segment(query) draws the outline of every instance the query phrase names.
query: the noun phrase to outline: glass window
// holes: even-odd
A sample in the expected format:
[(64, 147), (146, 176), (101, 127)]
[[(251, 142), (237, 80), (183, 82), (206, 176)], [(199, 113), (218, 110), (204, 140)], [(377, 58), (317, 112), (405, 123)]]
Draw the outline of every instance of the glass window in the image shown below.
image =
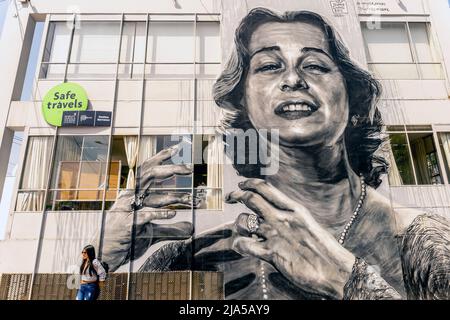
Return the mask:
[(390, 133), (390, 140), (389, 160), (390, 164), (389, 181), (391, 185), (397, 186), (404, 185), (421, 185), (444, 184), (443, 180), (437, 152), (432, 132), (406, 132), (402, 133)]
[(412, 133), (408, 134), (410, 142), (411, 150), (417, 178), (417, 183), (422, 185), (437, 184), (442, 184), (443, 182), (441, 177), (440, 170), (437, 160), (437, 154), (433, 139), (432, 133)]
[(146, 29), (145, 31), (146, 23), (144, 22), (124, 22), (123, 26), (121, 47), (120, 58), (120, 63), (144, 63), (145, 53), (145, 43)]
[(406, 134), (402, 133), (397, 134), (390, 134), (390, 139), (391, 149), (392, 154), (390, 154), (390, 164), (389, 179), (390, 185), (398, 186), (403, 185), (411, 185), (415, 184), (415, 181), (413, 172), (411, 159), (409, 153), (408, 145), (406, 137)]
[[(192, 163), (191, 150), (191, 146), (192, 144), (190, 136), (156, 136), (156, 153), (175, 145), (181, 142), (184, 147), (180, 152), (175, 158), (164, 161), (163, 164), (188, 164)], [(161, 187), (162, 188), (191, 188), (192, 184), (192, 179), (191, 174), (187, 176), (175, 176), (171, 178), (167, 179), (163, 181), (159, 181), (154, 184), (155, 188)]]
[[(223, 149), (221, 138), (216, 140), (216, 136), (202, 135), (194, 135), (193, 137), (188, 135), (180, 136), (158, 135), (160, 136), (145, 136), (141, 137), (138, 165), (138, 174), (141, 174), (139, 169), (144, 161), (159, 152), (179, 143), (183, 146), (182, 151), (174, 157), (163, 162), (162, 165), (181, 164), (183, 163), (188, 164), (193, 163), (194, 169), (194, 175), (177, 175), (153, 182), (151, 186), (152, 192), (176, 193), (191, 193), (193, 186), (196, 197), (201, 201), (197, 209), (213, 209), (218, 210), (222, 209), (222, 198), (223, 164)], [(193, 155), (193, 161), (191, 161)]]
[(70, 62), (81, 63), (114, 63), (117, 61), (120, 38), (120, 22), (109, 22), (87, 21), (81, 21), (79, 27), (75, 29), (73, 40), (71, 56)]
[(147, 58), (147, 62), (158, 63), (164, 62), (177, 63), (192, 63), (194, 59), (194, 22), (167, 22), (158, 21), (154, 22), (150, 22), (149, 26)]
[(362, 24), (364, 36), (366, 43), (366, 48), (370, 62), (399, 62), (397, 63), (413, 62), (408, 37), (407, 31), (405, 23), (399, 23), (383, 22), (380, 29), (369, 29), (365, 23)]
[(43, 207), (48, 176), (50, 165), (53, 141), (52, 137), (42, 136), (44, 137), (31, 137), (28, 139), (28, 143), (24, 167), (17, 198), (15, 210), (18, 211), (42, 211)]
[(417, 57), (418, 62), (435, 62), (439, 61), (434, 43), (429, 36), (428, 29), (428, 25), (424, 23), (409, 23), (409, 26), (412, 40)]
[(123, 26), (121, 44), (119, 72), (118, 76), (122, 79), (142, 79), (144, 72), (145, 52), (146, 38), (145, 40), (146, 32), (146, 22), (124, 22)]
[[(177, 21), (170, 17), (158, 16), (157, 21), (150, 19), (149, 23), (142, 21), (124, 21), (122, 29), (119, 21), (81, 21), (79, 26), (73, 30), (71, 22), (51, 22), (42, 65), (41, 78), (63, 78), (66, 70), (67, 57), (70, 56), (67, 72), (67, 79), (113, 79), (116, 73), (116, 62), (119, 57), (118, 75), (119, 79), (141, 79), (144, 75), (149, 78), (192, 78), (196, 72), (198, 77), (207, 78), (215, 78), (220, 71), (221, 52), (220, 43), (220, 26), (218, 22), (208, 21)], [(194, 69), (194, 62), (198, 63), (198, 67)], [(194, 40), (195, 29), (198, 34)]]
[(444, 158), (444, 162), (447, 175), (448, 178), (450, 178), (450, 133), (440, 133), (438, 134), (440, 147), (441, 148), (441, 152)]
[(51, 22), (49, 25), (47, 37), (43, 55), (43, 62), (40, 73), (40, 78), (64, 78), (65, 64), (67, 60), (72, 32), (71, 24), (67, 22)]
[(218, 210), (222, 209), (222, 197), (223, 175), (223, 152), (222, 137), (213, 135), (194, 135), (194, 145), (195, 149), (194, 154), (194, 186), (197, 197), (202, 200), (200, 204), (200, 209), (205, 209)]
[(196, 56), (197, 62), (202, 62), (206, 63), (219, 62), (221, 61), (220, 30), (220, 26), (218, 22), (197, 22), (197, 26), (196, 31), (197, 35), (196, 44)]
[[(104, 185), (106, 178), (107, 162), (108, 140), (108, 136), (59, 136), (57, 144), (55, 158), (52, 174), (51, 187), (47, 204), (48, 210), (99, 210), (102, 208)], [(110, 181), (113, 176), (116, 181), (120, 176), (119, 171), (120, 167), (116, 166), (112, 166), (108, 176)]]
[(444, 79), (444, 73), (438, 57), (436, 47), (429, 33), (429, 24), (421, 22), (410, 23), (398, 22), (382, 22), (381, 27), (372, 29), (365, 23), (361, 24), (363, 34), (365, 41), (365, 47), (370, 69), (373, 71), (378, 78), (387, 79)]
[(65, 22), (51, 22), (49, 26), (45, 49), (43, 56), (43, 62), (56, 62), (65, 63), (68, 57), (68, 53), (72, 31), (71, 27), (71, 23)]

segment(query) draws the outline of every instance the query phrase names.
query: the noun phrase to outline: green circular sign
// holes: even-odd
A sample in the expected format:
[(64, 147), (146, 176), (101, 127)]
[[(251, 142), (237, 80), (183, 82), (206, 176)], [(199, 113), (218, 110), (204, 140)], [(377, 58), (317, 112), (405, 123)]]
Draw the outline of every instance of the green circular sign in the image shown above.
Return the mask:
[(75, 83), (64, 83), (54, 87), (50, 90), (48, 92), (44, 98), (42, 104), (42, 110), (45, 120), (50, 124), (56, 126), (61, 126), (63, 113), (65, 111), (83, 111), (87, 110), (88, 104), (88, 99), (85, 90), (79, 85)]

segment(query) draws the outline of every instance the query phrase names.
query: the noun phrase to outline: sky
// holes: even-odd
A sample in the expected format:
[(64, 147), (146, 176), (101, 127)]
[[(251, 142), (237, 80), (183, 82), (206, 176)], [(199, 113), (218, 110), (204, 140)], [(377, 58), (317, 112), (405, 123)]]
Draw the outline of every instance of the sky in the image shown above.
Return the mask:
[[(4, 233), (8, 215), (8, 212), (12, 195), (13, 188), (15, 180), (15, 175), (17, 160), (20, 150), (22, 135), (20, 134), (14, 138), (11, 154), (10, 164), (9, 162), (7, 176), (4, 183), (4, 187), (2, 197), (0, 203), (0, 240), (4, 239)], [(2, 33), (6, 14), (8, 6), (11, 0), (0, 0), (0, 38)]]
[(8, 5), (10, 1), (11, 0), (0, 0), (0, 36), (3, 29), (3, 26), (7, 9)]
[[(16, 172), (20, 149), (22, 143), (23, 133), (19, 132), (16, 132), (13, 143), (9, 162), (7, 176), (4, 183), (3, 193), (0, 202), (0, 240), (4, 239), (6, 224), (14, 186)], [(32, 99), (32, 90), (38, 57), (40, 41), (42, 36), (44, 24), (43, 22), (38, 22), (36, 28), (27, 68), (24, 85), (22, 92), (21, 101), (27, 101)], [(0, 0), (0, 40), (8, 5), (13, 0)]]
[[(12, 178), (7, 177), (5, 181), (4, 190), (0, 204), (0, 240), (4, 239), (4, 233), (7, 220), (7, 214), (9, 206), (9, 202), (8, 199), (10, 199), (12, 195)], [(1, 37), (3, 26), (8, 5), (11, 0), (0, 0), (0, 37)], [(13, 172), (13, 168), (10, 169), (10, 166), (8, 166), (8, 176), (11, 170)]]

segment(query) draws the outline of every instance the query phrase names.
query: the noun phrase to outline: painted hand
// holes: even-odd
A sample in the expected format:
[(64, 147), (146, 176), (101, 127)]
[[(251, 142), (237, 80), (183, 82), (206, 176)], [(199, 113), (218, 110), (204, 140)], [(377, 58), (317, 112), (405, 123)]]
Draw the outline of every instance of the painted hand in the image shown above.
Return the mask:
[[(133, 205), (136, 199), (135, 190), (122, 191), (115, 203), (107, 214), (105, 224), (103, 258), (109, 265), (112, 272), (127, 261), (133, 256), (133, 260), (143, 255), (150, 245), (162, 240), (174, 240), (190, 238), (192, 232), (192, 224), (188, 222), (181, 222), (169, 224), (161, 224), (153, 223), (152, 220), (170, 219), (176, 216), (176, 212), (170, 209), (171, 206), (195, 207), (200, 204), (200, 200), (192, 197), (191, 193), (183, 192), (149, 191), (151, 184), (156, 181), (170, 178), (176, 175), (188, 175), (192, 173), (192, 168), (186, 164), (176, 165), (163, 165), (162, 163), (170, 158), (178, 151), (177, 146), (163, 150), (147, 160), (138, 168), (139, 176), (136, 183), (141, 191), (136, 194), (142, 194), (142, 202), (137, 205)], [(132, 236), (134, 232), (134, 244), (132, 249)]]
[(239, 185), (241, 189), (227, 195), (226, 202), (231, 203), (242, 202), (258, 216), (259, 226), (252, 237), (248, 230), (247, 221), (248, 214), (244, 213), (240, 215), (236, 221), (237, 228), (241, 236), (236, 238), (233, 244), (237, 252), (258, 257), (272, 264), (281, 273), (294, 284), (306, 291), (329, 298), (341, 299), (343, 295), (343, 288), (350, 275), (355, 258), (350, 252), (340, 245), (330, 233), (317, 223), (307, 209), (299, 203), (294, 201), (273, 186), (260, 179), (249, 179)]

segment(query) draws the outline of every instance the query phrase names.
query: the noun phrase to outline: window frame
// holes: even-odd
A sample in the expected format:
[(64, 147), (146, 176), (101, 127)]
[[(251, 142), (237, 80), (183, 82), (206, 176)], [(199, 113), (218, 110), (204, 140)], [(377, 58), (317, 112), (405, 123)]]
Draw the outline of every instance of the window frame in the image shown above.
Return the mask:
[[(47, 192), (47, 199), (45, 199), (44, 208), (45, 211), (58, 212), (62, 212), (65, 210), (59, 210), (55, 209), (56, 198), (57, 198), (56, 194), (60, 192), (74, 192), (76, 196), (73, 200), (65, 200), (68, 202), (97, 202), (100, 204), (100, 208), (103, 208), (104, 204), (106, 201), (106, 193), (111, 189), (107, 188), (109, 180), (109, 173), (111, 164), (111, 160), (109, 154), (110, 146), (109, 135), (102, 134), (100, 135), (85, 134), (73, 135), (68, 135), (62, 134), (57, 136), (54, 148), (56, 155), (58, 151), (59, 139), (66, 137), (78, 137), (82, 138), (82, 144), (79, 151), (80, 151), (78, 160), (62, 160), (57, 166), (56, 161), (56, 157), (53, 157), (49, 172), (50, 176)], [(85, 143), (85, 137), (104, 137), (107, 143), (106, 150), (106, 157), (104, 161), (99, 161), (101, 169), (104, 165), (104, 172), (98, 172), (99, 177), (103, 178), (102, 184), (97, 188), (79, 188), (82, 171), (82, 163), (95, 162), (92, 160), (83, 160), (83, 155), (86, 150)], [(58, 188), (59, 177), (61, 164), (63, 162), (78, 162), (79, 164), (77, 171), (76, 188)], [(96, 192), (100, 195), (98, 200), (82, 200), (76, 199), (79, 195), (80, 192)], [(74, 210), (77, 211), (100, 211), (103, 209), (88, 209), (89, 210)]]
[[(220, 14), (216, 13), (204, 14), (206, 13), (179, 13), (175, 14), (153, 13), (146, 13), (148, 14), (123, 15), (79, 14), (75, 15), (61, 14), (51, 14), (48, 20), (44, 33), (45, 42), (42, 49), (43, 53), (47, 48), (47, 44), (50, 34), (51, 24), (57, 22), (63, 22), (71, 24), (71, 28), (70, 43), (67, 52), (67, 56), (64, 62), (54, 62), (44, 61), (46, 55), (42, 54), (39, 61), (38, 76), (39, 81), (44, 81), (67, 80), (68, 76), (68, 69), (79, 66), (88, 65), (111, 67), (111, 70), (118, 70), (100, 78), (87, 76), (85, 77), (69, 77), (74, 81), (93, 80), (113, 80), (117, 79), (126, 80), (139, 80), (143, 77), (146, 79), (155, 79), (151, 74), (147, 75), (147, 69), (155, 65), (192, 65), (192, 72), (195, 77), (208, 78), (208, 75), (202, 75), (199, 66), (212, 66), (217, 65), (220, 69), (222, 51), (220, 38), (221, 32)], [(72, 56), (72, 49), (75, 31), (79, 22), (120, 22), (121, 24), (118, 36), (119, 40), (119, 46), (115, 62), (73, 62), (70, 60)], [(193, 60), (184, 62), (154, 62), (148, 61), (149, 37), (149, 31), (152, 22), (169, 22), (173, 23), (182, 22), (192, 22), (193, 28), (192, 32), (193, 48)], [(124, 23), (141, 23), (146, 23), (145, 37), (144, 62), (121, 62), (122, 48), (122, 41), (124, 34)], [(198, 61), (197, 56), (197, 26), (203, 22), (215, 22), (218, 26), (218, 34), (220, 51), (218, 61)], [(58, 75), (54, 77), (48, 77), (47, 72), (51, 65), (60, 65), (64, 66), (64, 77), (62, 78)], [(131, 72), (126, 72), (131, 76), (127, 77), (122, 77), (119, 68), (127, 66), (131, 67)], [(134, 76), (133, 76), (135, 68), (143, 69)]]
[[(413, 127), (420, 127), (421, 125), (416, 126), (414, 125), (385, 125), (384, 132), (389, 138), (391, 134), (405, 134), (409, 156), (413, 174), (414, 184), (410, 185), (403, 185), (397, 186), (389, 184), (391, 188), (392, 187), (406, 187), (429, 186), (433, 187), (446, 186), (450, 185), (450, 178), (447, 174), (447, 167), (450, 166), (450, 162), (446, 167), (445, 159), (441, 151), (438, 134), (443, 133), (450, 133), (450, 130), (445, 130), (445, 128), (438, 128), (433, 125), (423, 125), (423, 127), (429, 127), (422, 130)], [(440, 175), (442, 179), (442, 184), (435, 184), (437, 185), (429, 184), (419, 184), (418, 181), (415, 164), (410, 141), (409, 134), (417, 134), (420, 133), (432, 133), (432, 141), (436, 150), (437, 162), (440, 171)], [(395, 130), (389, 130), (388, 131), (389, 127), (399, 127)], [(391, 144), (390, 137), (388, 143)]]
[[(431, 25), (430, 19), (427, 17), (402, 17), (389, 18), (385, 17), (378, 17), (381, 23), (398, 23), (404, 24), (408, 41), (409, 48), (413, 62), (393, 62), (373, 61), (369, 53), (368, 44), (364, 31), (365, 29), (364, 24), (373, 23), (373, 18), (367, 17), (360, 17), (360, 25), (364, 48), (368, 67), (373, 72), (371, 66), (379, 64), (386, 65), (394, 65), (411, 64), (415, 66), (417, 78), (402, 78), (392, 77), (385, 78), (380, 75), (377, 79), (384, 80), (446, 80), (446, 72), (444, 68), (443, 58), (440, 49), (438, 41), (437, 41)], [(411, 32), (410, 23), (424, 23), (431, 50), (433, 46), (436, 48), (436, 62), (419, 62), (416, 47)], [(424, 77), (421, 65), (432, 65), (440, 67), (440, 75), (432, 78), (428, 77)]]
[[(224, 192), (223, 166), (220, 174), (222, 175), (222, 185), (219, 187), (212, 187), (207, 185), (203, 187), (204, 186), (195, 186), (194, 180), (195, 178), (195, 172), (192, 173), (191, 178), (190, 186), (186, 187), (157, 186), (153, 186), (148, 190), (153, 191), (181, 191), (190, 190), (194, 194), (198, 192), (198, 190), (219, 190), (222, 196)], [(195, 141), (201, 141), (201, 143), (209, 140), (205, 140), (205, 137), (213, 136), (213, 134), (191, 134), (181, 134), (178, 136), (190, 136), (191, 142), (191, 164), (194, 159), (194, 154), (196, 147), (195, 143), (198, 143)], [(222, 199), (220, 208), (207, 208), (197, 209), (195, 210), (218, 211), (223, 211), (224, 207), (223, 199)], [(170, 135), (164, 134), (144, 134), (141, 136), (162, 137), (170, 137)], [(203, 138), (199, 140), (193, 138), (194, 135), (198, 135)], [(156, 153), (161, 152), (158, 149), (156, 143), (155, 149)], [(138, 149), (137, 153), (140, 154), (140, 150), (139, 150), (141, 146), (139, 141)], [(206, 149), (201, 148), (202, 150), (202, 158)], [(207, 159), (207, 163), (209, 163), (209, 159)], [(210, 146), (208, 144), (207, 148)]]

